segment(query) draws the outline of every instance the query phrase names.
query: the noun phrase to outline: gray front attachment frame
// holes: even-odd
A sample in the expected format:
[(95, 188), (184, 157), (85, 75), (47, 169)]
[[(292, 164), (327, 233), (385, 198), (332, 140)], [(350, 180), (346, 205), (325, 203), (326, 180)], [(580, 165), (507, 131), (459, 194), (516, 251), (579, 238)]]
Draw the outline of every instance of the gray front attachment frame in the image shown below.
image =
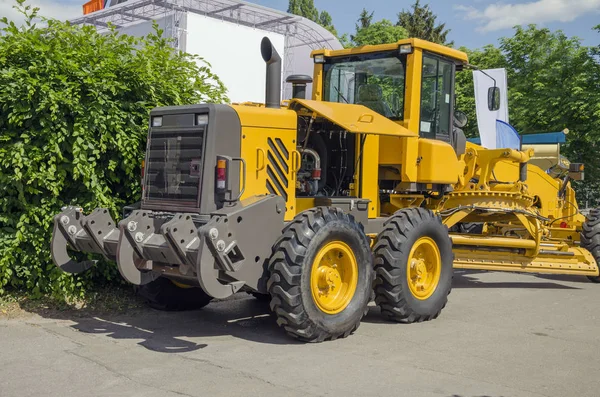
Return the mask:
[(67, 251), (67, 245), (77, 251), (102, 254), (105, 258), (116, 261), (121, 275), (129, 282), (136, 285), (143, 285), (163, 276), (190, 285), (199, 285), (212, 298), (223, 299), (229, 297), (244, 287), (252, 291), (266, 293), (265, 269), (275, 243), (284, 228), (285, 201), (282, 197), (273, 195), (251, 197), (207, 215), (155, 212), (148, 210), (135, 210), (116, 226), (106, 209), (97, 209), (85, 217), (79, 208), (69, 207), (55, 217), (52, 245), (52, 255), (54, 263), (63, 270), (70, 273), (81, 273), (93, 266), (94, 261), (78, 262), (71, 259)]

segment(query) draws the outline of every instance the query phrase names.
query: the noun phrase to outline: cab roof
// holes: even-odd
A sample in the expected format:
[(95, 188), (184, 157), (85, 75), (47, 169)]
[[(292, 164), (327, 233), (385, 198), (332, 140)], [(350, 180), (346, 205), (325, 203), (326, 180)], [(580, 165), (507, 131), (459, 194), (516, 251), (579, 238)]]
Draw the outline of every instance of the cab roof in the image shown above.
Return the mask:
[(454, 59), (460, 63), (468, 63), (468, 56), (465, 52), (424, 40), (415, 38), (410, 39), (404, 39), (394, 43), (378, 45), (369, 45), (338, 50), (319, 49), (312, 52), (311, 57), (313, 59), (315, 55), (323, 55), (326, 57), (330, 57), (354, 55), (377, 52), (396, 50), (401, 45), (409, 44), (416, 48)]

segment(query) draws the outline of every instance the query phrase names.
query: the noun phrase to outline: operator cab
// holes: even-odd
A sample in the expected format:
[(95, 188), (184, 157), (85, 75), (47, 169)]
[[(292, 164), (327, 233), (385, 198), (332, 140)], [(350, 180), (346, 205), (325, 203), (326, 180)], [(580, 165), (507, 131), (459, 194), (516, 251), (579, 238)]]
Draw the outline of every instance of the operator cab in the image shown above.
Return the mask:
[(455, 88), (455, 73), (467, 64), (466, 54), (459, 51), (417, 39), (408, 39), (391, 45), (367, 46), (349, 50), (331, 51), (318, 51), (313, 54), (317, 68), (322, 68), (322, 90), (315, 89), (315, 99), (330, 102), (360, 104), (414, 131), (418, 131), (420, 137), (439, 140), (449, 143), (454, 147), (458, 155), (463, 154), (466, 140), (460, 128), (461, 121), (455, 120), (454, 110)]

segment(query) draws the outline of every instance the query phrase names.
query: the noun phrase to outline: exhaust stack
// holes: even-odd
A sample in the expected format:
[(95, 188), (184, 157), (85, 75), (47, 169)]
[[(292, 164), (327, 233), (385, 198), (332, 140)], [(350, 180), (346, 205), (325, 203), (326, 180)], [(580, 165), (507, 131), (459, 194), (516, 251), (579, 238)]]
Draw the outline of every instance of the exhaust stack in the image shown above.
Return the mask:
[(281, 108), (281, 83), (282, 69), (281, 58), (268, 37), (263, 37), (261, 44), (261, 54), (266, 64), (266, 96), (265, 104), (267, 108)]

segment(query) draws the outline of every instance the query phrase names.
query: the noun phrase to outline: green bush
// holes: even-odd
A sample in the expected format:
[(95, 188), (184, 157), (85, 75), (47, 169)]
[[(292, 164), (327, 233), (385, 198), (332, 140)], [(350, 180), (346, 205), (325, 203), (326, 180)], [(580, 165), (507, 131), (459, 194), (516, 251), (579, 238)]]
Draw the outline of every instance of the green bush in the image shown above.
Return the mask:
[(139, 201), (141, 164), (145, 147), (149, 110), (157, 106), (226, 101), (225, 88), (202, 59), (174, 50), (155, 24), (154, 33), (142, 38), (121, 35), (113, 29), (102, 35), (91, 26), (72, 26), (67, 22), (42, 19), (43, 26), (36, 26), (37, 12), (19, 0), (17, 7), (26, 17), (25, 24), (20, 28), (6, 18), (1, 18), (0, 51), (0, 295), (8, 288), (26, 290), (34, 295), (51, 294), (56, 297), (83, 296), (92, 283), (104, 283), (120, 279), (114, 265), (102, 262), (90, 272), (76, 276), (63, 274), (52, 263), (49, 251), (53, 217), (64, 205), (80, 205), (86, 212), (98, 207), (108, 208), (117, 218), (121, 207)]

